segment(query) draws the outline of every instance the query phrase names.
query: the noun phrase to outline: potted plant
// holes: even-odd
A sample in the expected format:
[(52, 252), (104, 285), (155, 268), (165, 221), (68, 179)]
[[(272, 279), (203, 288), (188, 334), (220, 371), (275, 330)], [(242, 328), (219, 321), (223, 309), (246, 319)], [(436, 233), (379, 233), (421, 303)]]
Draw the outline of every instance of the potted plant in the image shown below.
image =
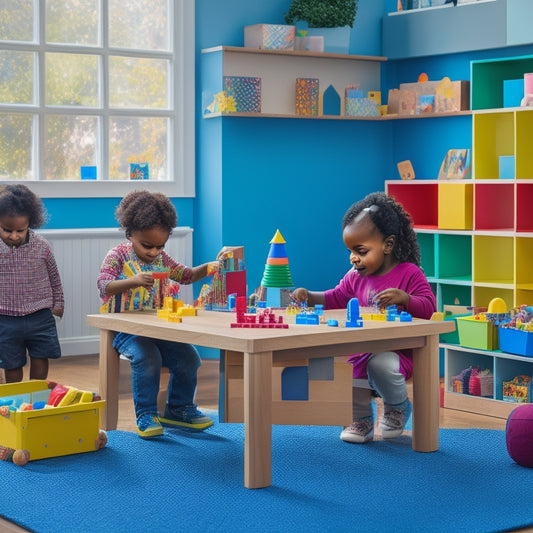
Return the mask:
[(347, 26), (352, 28), (356, 17), (358, 0), (293, 0), (287, 13), (285, 13), (285, 20), (287, 24), (292, 25), (299, 21), (306, 21), (309, 28), (335, 28)]
[(353, 26), (357, 12), (358, 0), (293, 0), (285, 16), (286, 23), (290, 25), (296, 24), (297, 36), (324, 36), (324, 51), (336, 53), (348, 53), (350, 38), (350, 31)]

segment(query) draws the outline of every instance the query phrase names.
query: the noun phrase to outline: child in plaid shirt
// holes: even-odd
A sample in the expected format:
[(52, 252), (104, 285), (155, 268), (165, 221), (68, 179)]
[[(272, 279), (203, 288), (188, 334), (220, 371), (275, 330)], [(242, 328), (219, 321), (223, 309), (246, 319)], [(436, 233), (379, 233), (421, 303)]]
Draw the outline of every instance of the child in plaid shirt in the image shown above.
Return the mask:
[(41, 227), (45, 221), (45, 209), (40, 199), (23, 184), (0, 186), (0, 346), (0, 368), (4, 369), (6, 382), (18, 382), (23, 380), (23, 368), (26, 364), (28, 354), (30, 359), (30, 379), (47, 379), (50, 359), (60, 358), (61, 352), (54, 316), (62, 317), (64, 310), (64, 298), (61, 280), (51, 246), (45, 239), (35, 233), (33, 229)]

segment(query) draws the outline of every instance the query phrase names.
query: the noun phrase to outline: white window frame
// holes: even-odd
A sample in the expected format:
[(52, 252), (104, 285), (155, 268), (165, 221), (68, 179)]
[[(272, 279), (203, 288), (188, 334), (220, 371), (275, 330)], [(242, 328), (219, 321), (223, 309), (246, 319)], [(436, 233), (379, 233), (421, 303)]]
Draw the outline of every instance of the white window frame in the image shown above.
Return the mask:
[[(155, 192), (160, 192), (172, 197), (194, 197), (195, 193), (195, 13), (194, 0), (173, 0), (174, 9), (173, 13), (174, 19), (172, 41), (174, 49), (173, 90), (170, 86), (174, 117), (171, 123), (173, 130), (170, 134), (167, 149), (168, 164), (170, 179), (162, 181), (152, 180), (141, 181), (133, 180), (60, 180), (56, 181), (38, 180), (1, 180), (0, 185), (11, 183), (24, 183), (42, 198), (115, 197), (123, 197), (130, 191), (141, 188)], [(119, 115), (116, 110), (102, 109), (97, 113), (105, 119), (110, 115)], [(39, 32), (44, 35), (43, 3), (38, 1), (41, 12)], [(42, 117), (45, 107), (41, 104), (33, 110)], [(43, 153), (43, 136), (39, 135), (40, 153)], [(16, 111), (9, 106), (4, 106), (0, 109)], [(42, 160), (38, 166), (38, 171), (42, 173)], [(135, 112), (128, 111), (127, 116), (135, 116)], [(51, 111), (57, 113), (58, 108), (54, 107)], [(41, 63), (39, 70), (43, 72)], [(38, 83), (42, 84), (42, 76)], [(103, 161), (103, 165), (107, 165), (107, 161)], [(68, 46), (61, 49), (68, 50)], [(79, 50), (78, 46), (72, 50)], [(46, 108), (49, 113), (51, 108)]]

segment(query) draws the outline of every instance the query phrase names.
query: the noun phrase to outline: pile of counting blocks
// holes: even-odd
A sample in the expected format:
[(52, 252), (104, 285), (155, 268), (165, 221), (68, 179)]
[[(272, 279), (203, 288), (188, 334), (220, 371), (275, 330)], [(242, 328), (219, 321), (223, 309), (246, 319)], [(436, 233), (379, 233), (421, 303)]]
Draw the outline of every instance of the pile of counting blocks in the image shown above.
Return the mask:
[(255, 314), (247, 313), (247, 306), (246, 297), (238, 296), (235, 300), (235, 309), (237, 322), (230, 324), (231, 328), (250, 328), (287, 329), (289, 324), (283, 323), (283, 317), (281, 316), (277, 317), (269, 308), (259, 311), (259, 308)]

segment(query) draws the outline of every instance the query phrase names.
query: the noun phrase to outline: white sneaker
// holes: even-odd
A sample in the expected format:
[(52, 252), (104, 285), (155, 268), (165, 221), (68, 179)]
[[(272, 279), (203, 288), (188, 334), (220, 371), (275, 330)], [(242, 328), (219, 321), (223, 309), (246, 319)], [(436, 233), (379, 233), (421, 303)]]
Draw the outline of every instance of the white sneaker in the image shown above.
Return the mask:
[(410, 401), (407, 399), (404, 403), (397, 406), (392, 406), (384, 405), (384, 413), (383, 420), (381, 421), (379, 426), (382, 432), (383, 439), (391, 439), (399, 437), (403, 432), (412, 410)]
[(372, 417), (364, 417), (366, 418), (359, 419), (353, 422), (351, 426), (344, 428), (340, 435), (340, 439), (346, 442), (353, 443), (365, 443), (370, 441), (373, 439), (374, 431), (374, 422)]

